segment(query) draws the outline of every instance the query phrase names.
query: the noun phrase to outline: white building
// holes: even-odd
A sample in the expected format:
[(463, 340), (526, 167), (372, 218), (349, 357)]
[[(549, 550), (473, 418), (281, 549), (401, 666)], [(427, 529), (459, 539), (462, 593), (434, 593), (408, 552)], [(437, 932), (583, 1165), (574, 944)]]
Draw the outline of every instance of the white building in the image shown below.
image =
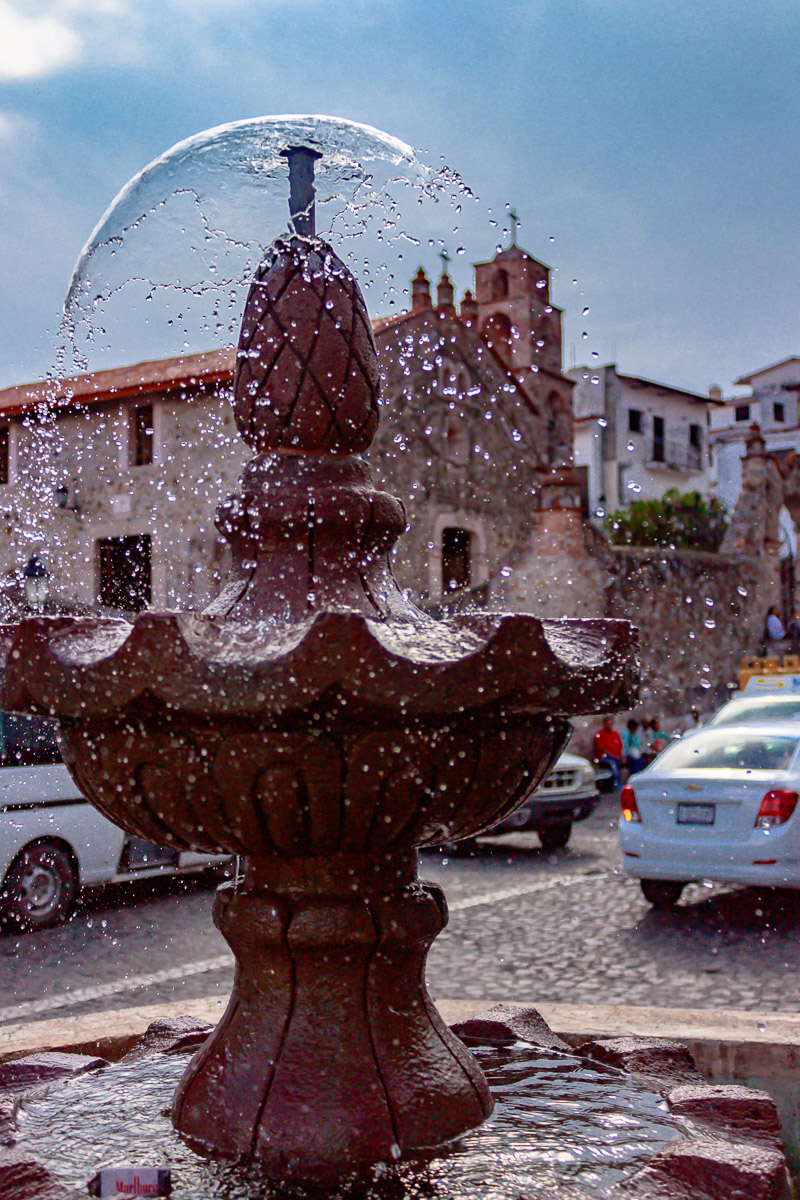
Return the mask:
[(735, 380), (735, 386), (750, 386), (749, 394), (729, 398), (712, 413), (710, 433), (713, 475), (719, 497), (729, 509), (735, 505), (741, 485), (741, 459), (744, 453), (745, 440), (753, 423), (759, 425), (768, 451), (780, 453), (800, 449), (800, 425), (798, 419), (798, 399), (800, 395), (800, 358), (792, 357)]
[(585, 503), (589, 514), (597, 516), (616, 511), (637, 499), (657, 499), (670, 489), (710, 493), (708, 442), (708, 412), (722, 402), (714, 396), (705, 396), (619, 372), (615, 363), (597, 367), (576, 367), (565, 373), (577, 383), (573, 395), (575, 468), (585, 478)]

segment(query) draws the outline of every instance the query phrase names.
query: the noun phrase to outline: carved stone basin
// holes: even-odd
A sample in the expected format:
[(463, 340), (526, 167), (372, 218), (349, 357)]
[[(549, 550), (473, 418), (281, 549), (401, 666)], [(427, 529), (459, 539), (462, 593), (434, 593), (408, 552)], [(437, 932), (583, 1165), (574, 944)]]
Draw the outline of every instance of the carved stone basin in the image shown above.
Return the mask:
[(236, 979), (227, 1014), (188, 1068), (174, 1101), (173, 1121), (184, 1137), (218, 1155), (260, 1159), (271, 1177), (314, 1179), (443, 1143), (482, 1122), (492, 1108), (486, 1084), (473, 1058), (441, 1022), (424, 988), (424, 956), (448, 917), (442, 891), (416, 880), (416, 848), (480, 832), (514, 810), (550, 767), (566, 741), (569, 715), (631, 706), (636, 692), (636, 631), (624, 621), (541, 621), (531, 616), (482, 614), (435, 622), (408, 604), (392, 578), (388, 554), (405, 523), (401, 504), (375, 489), (359, 452), (368, 447), (377, 426), (378, 369), (369, 322), (357, 282), (323, 241), (298, 235), (275, 244), (252, 286), (243, 322), (235, 387), (236, 422), (256, 455), (244, 472), (241, 491), (220, 507), (217, 523), (232, 545), (232, 580), (204, 614), (144, 613), (135, 620), (44, 618), (27, 619), (8, 641), (3, 708), (59, 717), (66, 761), (81, 789), (101, 811), (129, 831), (163, 845), (246, 856), (245, 882), (220, 888), (213, 916), (238, 959)]

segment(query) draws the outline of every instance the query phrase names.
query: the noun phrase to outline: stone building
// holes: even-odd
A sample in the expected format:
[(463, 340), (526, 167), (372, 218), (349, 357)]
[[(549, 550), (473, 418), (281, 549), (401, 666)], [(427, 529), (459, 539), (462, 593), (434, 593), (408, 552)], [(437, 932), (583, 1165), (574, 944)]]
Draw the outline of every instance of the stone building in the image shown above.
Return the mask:
[(226, 350), (112, 369), (50, 383), (21, 385), (0, 391), (0, 586), (11, 587), (33, 549), (41, 550), (51, 574), (53, 592), (64, 601), (132, 610), (144, 607), (200, 606), (206, 601), (219, 573), (221, 546), (212, 522), (218, 500), (233, 487), (247, 453), (235, 430), (231, 406), (227, 402), (235, 354)]

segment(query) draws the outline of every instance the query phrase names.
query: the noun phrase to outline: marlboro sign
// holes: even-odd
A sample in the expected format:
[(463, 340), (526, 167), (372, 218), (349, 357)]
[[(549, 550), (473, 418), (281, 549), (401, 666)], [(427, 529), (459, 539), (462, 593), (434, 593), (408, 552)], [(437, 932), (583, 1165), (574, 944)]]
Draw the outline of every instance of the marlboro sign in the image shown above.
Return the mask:
[(94, 1197), (104, 1198), (115, 1197), (165, 1197), (171, 1194), (171, 1173), (170, 1168), (124, 1167), (102, 1169), (87, 1184), (89, 1194)]

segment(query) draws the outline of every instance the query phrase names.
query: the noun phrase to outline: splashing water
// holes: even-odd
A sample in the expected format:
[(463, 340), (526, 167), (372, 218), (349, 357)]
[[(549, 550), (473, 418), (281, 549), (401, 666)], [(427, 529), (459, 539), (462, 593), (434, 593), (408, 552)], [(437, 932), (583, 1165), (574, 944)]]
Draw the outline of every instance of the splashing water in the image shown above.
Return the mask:
[[(254, 118), (212, 128), (175, 145), (132, 178), (113, 201), (82, 250), (70, 279), (47, 393), (23, 422), (35, 437), (35, 447), (19, 476), (18, 496), (6, 517), (17, 530), (16, 556), (25, 561), (30, 547), (61, 561), (67, 549), (47, 521), (57, 484), (82, 476), (84, 449), (101, 430), (88, 426), (68, 447), (55, 419), (58, 407), (70, 398), (62, 380), (82, 372), (235, 345), (247, 289), (269, 243), (288, 230), (288, 166), (280, 151), (291, 145), (308, 145), (322, 152), (315, 173), (317, 230), (355, 272), (373, 315), (403, 310), (402, 294), (421, 260), (430, 268), (452, 227), (455, 239), (463, 203), (477, 199), (454, 171), (444, 165), (430, 166), (408, 145), (374, 127), (327, 116), (276, 116)], [(203, 434), (211, 442), (219, 439), (217, 427)]]
[[(452, 169), (426, 165), (410, 146), (372, 127), (326, 116), (281, 116), (256, 118), (212, 128), (178, 144), (143, 169), (119, 193), (88, 240), (75, 267), (65, 300), (60, 374), (82, 370), (111, 355), (114, 364), (230, 344), (236, 340), (246, 288), (269, 243), (288, 228), (287, 162), (279, 153), (289, 145), (307, 145), (321, 152), (315, 177), (317, 229), (348, 262), (375, 308), (392, 309), (416, 266), (421, 237), (442, 227), (441, 210), (433, 214), (428, 207), (444, 203), (456, 211), (471, 193)], [(413, 251), (414, 260), (404, 261), (404, 252)]]

